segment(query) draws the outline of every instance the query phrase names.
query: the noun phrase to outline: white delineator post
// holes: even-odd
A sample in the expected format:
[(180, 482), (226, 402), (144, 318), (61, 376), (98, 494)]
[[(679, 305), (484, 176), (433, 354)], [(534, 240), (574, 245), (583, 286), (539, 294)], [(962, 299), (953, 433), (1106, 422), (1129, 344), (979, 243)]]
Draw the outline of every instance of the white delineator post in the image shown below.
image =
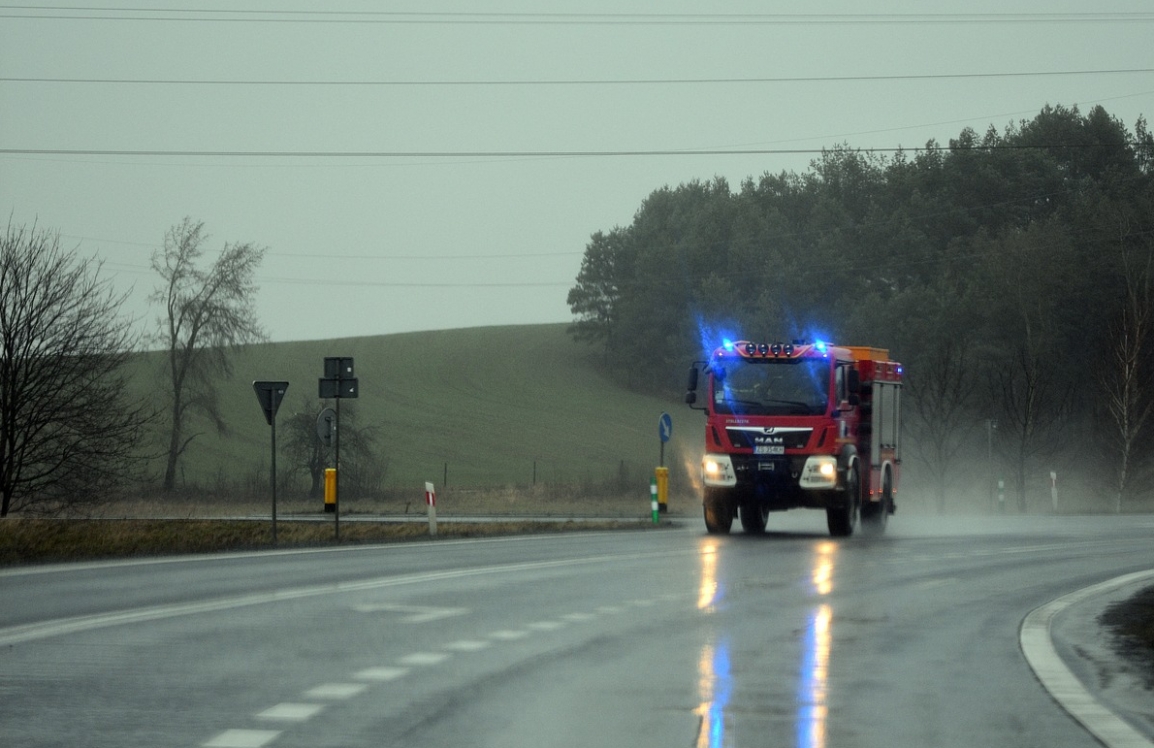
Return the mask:
[(430, 482), (425, 482), (425, 495), (427, 507), (429, 526), (429, 534), (434, 537), (437, 533), (436, 506), (436, 498), (434, 484)]

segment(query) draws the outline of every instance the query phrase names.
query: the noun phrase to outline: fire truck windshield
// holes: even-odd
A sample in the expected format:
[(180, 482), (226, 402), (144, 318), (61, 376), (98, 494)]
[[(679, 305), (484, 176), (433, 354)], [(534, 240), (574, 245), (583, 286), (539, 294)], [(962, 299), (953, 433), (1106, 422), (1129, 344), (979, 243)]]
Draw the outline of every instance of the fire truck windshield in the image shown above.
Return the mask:
[(829, 397), (829, 361), (816, 359), (794, 359), (749, 362), (742, 360), (733, 360), (715, 363), (714, 370), (712, 399), (714, 412), (737, 415), (820, 415), (826, 411)]

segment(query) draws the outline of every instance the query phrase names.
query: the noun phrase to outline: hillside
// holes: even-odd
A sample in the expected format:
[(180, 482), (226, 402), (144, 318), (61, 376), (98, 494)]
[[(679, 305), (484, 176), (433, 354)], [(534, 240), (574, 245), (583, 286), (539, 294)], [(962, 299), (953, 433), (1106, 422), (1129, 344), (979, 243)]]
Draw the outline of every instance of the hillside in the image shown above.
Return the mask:
[[(358, 423), (380, 426), (379, 456), (385, 468), (384, 488), (420, 490), (426, 480), (457, 487), (528, 486), (536, 478), (537, 484), (606, 484), (623, 475), (629, 488), (647, 495), (649, 477), (659, 458), (658, 419), (663, 410), (674, 416), (674, 436), (666, 448), (666, 465), (671, 466), (671, 490), (686, 490), (684, 474), (674, 463), (697, 467), (702, 419), (680, 403), (629, 393), (602, 375), (593, 364), (597, 352), (571, 340), (564, 324), (478, 328), (332, 340), (265, 344), (242, 349), (235, 360), (235, 376), (220, 389), (230, 435), (220, 438), (200, 421), (201, 434), (189, 448), (181, 476), (184, 486), (208, 489), (267, 484), (271, 436), (250, 383), (255, 380), (282, 380), (291, 383), (278, 417), (278, 427), (294, 412), (318, 413), (325, 404), (316, 397), (325, 356), (353, 357), (360, 390), (359, 399), (342, 401), (342, 415), (354, 411)], [(139, 380), (142, 386), (155, 386), (156, 354), (148, 354)], [(278, 473), (291, 468), (278, 456)]]

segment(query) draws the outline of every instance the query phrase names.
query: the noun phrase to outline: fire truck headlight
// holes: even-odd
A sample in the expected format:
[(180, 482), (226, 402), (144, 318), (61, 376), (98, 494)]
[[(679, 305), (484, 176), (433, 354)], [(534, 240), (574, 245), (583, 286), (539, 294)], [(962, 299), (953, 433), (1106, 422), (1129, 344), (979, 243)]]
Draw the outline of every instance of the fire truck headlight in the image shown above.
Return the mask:
[(726, 455), (708, 454), (703, 458), (702, 465), (703, 483), (708, 486), (725, 486), (730, 487), (736, 485), (736, 475), (730, 458)]
[(826, 455), (809, 456), (804, 466), (799, 482), (800, 488), (813, 489), (827, 489), (836, 487), (837, 481), (837, 463), (835, 457)]

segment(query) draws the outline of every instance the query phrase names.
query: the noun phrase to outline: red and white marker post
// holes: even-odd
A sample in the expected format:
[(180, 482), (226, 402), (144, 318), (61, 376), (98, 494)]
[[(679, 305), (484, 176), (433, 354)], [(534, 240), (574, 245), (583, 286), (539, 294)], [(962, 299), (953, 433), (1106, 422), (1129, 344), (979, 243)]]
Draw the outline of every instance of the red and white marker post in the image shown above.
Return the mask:
[(425, 482), (425, 498), (427, 507), (429, 526), (429, 534), (434, 537), (437, 533), (436, 506), (436, 497), (434, 484), (430, 482)]

